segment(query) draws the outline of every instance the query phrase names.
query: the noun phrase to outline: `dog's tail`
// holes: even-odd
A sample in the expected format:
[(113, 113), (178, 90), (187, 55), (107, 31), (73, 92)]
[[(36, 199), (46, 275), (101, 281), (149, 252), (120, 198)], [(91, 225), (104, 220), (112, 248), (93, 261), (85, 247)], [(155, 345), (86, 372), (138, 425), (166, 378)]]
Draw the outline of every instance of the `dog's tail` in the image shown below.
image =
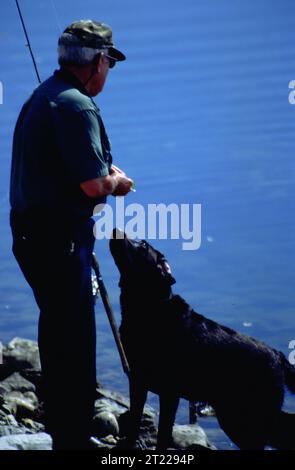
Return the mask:
[(295, 393), (295, 368), (287, 359), (283, 353), (280, 353), (284, 370), (285, 376), (285, 382), (289, 390), (293, 393)]

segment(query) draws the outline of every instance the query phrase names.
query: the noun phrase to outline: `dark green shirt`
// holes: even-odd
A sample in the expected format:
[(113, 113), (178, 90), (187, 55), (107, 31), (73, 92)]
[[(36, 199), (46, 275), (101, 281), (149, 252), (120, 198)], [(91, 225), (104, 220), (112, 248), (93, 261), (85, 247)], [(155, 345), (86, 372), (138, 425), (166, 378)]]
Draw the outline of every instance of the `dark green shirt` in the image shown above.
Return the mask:
[(77, 78), (69, 72), (63, 69), (57, 71), (37, 88), (23, 107), (18, 118), (14, 133), (12, 159), (10, 194), (10, 201), (12, 209), (22, 212), (30, 209), (43, 211), (50, 210), (57, 211), (65, 215), (91, 216), (95, 205), (101, 202), (105, 202), (106, 198), (95, 199), (87, 197), (80, 187), (80, 183), (95, 178), (108, 175), (112, 161), (110, 146), (98, 108)]

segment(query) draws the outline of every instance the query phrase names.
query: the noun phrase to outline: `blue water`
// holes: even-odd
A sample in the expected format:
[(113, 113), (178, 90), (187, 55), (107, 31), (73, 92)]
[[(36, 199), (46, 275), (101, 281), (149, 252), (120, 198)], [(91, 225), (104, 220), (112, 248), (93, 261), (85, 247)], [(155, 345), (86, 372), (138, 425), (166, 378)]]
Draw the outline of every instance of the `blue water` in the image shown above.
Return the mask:
[[(290, 80), (295, 79), (295, 4), (293, 0), (257, 0), (248, 3), (243, 0), (186, 0), (179, 2), (175, 0), (126, 1), (68, 0), (55, 1), (55, 10), (51, 1), (20, 0), (22, 8), (42, 78), (48, 77), (56, 66), (56, 42), (61, 28), (76, 19), (95, 18), (113, 25), (115, 40), (129, 59), (111, 70), (104, 91), (96, 100), (101, 109), (113, 146), (114, 159), (136, 182), (137, 192), (128, 196), (128, 202), (146, 203), (202, 203), (202, 244), (198, 251), (183, 251), (179, 240), (157, 241), (156, 245), (167, 255), (177, 282), (174, 290), (184, 296), (197, 310), (211, 318), (268, 342), (288, 355), (288, 343), (295, 338), (294, 231), (295, 107), (288, 102)], [(0, 337), (3, 344), (16, 335), (36, 339), (38, 311), (31, 294), (10, 252), (11, 240), (8, 222), (8, 190), (11, 144), (13, 128), (20, 107), (37, 83), (14, 2), (3, 0), (0, 7), (0, 79), (3, 84), (3, 103), (0, 107), (0, 225), (1, 229), (0, 262)], [(102, 306), (97, 307), (98, 347), (98, 376), (105, 385), (127, 392), (127, 381), (122, 372), (114, 342)], [(104, 279), (119, 322), (118, 275), (108, 250), (107, 242), (103, 241), (96, 246)], [(220, 432), (215, 420), (202, 421), (217, 448), (232, 448), (229, 440)], [(178, 422), (188, 422), (186, 405), (182, 404), (178, 416)], [(294, 409), (294, 399), (287, 396), (287, 405)], [(151, 403), (156, 404), (156, 397), (150, 396)]]

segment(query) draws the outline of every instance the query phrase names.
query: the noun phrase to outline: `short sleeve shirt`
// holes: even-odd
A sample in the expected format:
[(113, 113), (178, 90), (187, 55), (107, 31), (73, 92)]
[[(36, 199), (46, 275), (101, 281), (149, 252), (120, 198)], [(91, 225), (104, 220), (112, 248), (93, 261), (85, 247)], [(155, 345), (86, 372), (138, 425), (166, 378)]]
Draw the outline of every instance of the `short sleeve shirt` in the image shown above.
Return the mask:
[(101, 202), (105, 202), (106, 198), (95, 199), (87, 197), (80, 187), (81, 182), (108, 175), (112, 161), (110, 145), (98, 107), (87, 93), (80, 81), (68, 71), (62, 69), (57, 71), (37, 88), (23, 107), (18, 118), (14, 133), (12, 157), (10, 195), (11, 208), (19, 212), (31, 209), (43, 211), (47, 209), (61, 212), (68, 215), (91, 216), (95, 205)]

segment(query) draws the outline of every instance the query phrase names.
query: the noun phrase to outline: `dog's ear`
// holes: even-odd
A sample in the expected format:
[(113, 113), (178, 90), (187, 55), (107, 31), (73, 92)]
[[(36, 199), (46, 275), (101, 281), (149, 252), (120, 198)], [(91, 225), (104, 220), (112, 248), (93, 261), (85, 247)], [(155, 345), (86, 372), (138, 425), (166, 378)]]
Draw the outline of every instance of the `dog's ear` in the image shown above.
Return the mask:
[(157, 269), (158, 269), (160, 274), (163, 279), (168, 285), (172, 285), (176, 283), (176, 281), (174, 277), (172, 275), (170, 267), (167, 260), (163, 257), (162, 257), (158, 260)]

